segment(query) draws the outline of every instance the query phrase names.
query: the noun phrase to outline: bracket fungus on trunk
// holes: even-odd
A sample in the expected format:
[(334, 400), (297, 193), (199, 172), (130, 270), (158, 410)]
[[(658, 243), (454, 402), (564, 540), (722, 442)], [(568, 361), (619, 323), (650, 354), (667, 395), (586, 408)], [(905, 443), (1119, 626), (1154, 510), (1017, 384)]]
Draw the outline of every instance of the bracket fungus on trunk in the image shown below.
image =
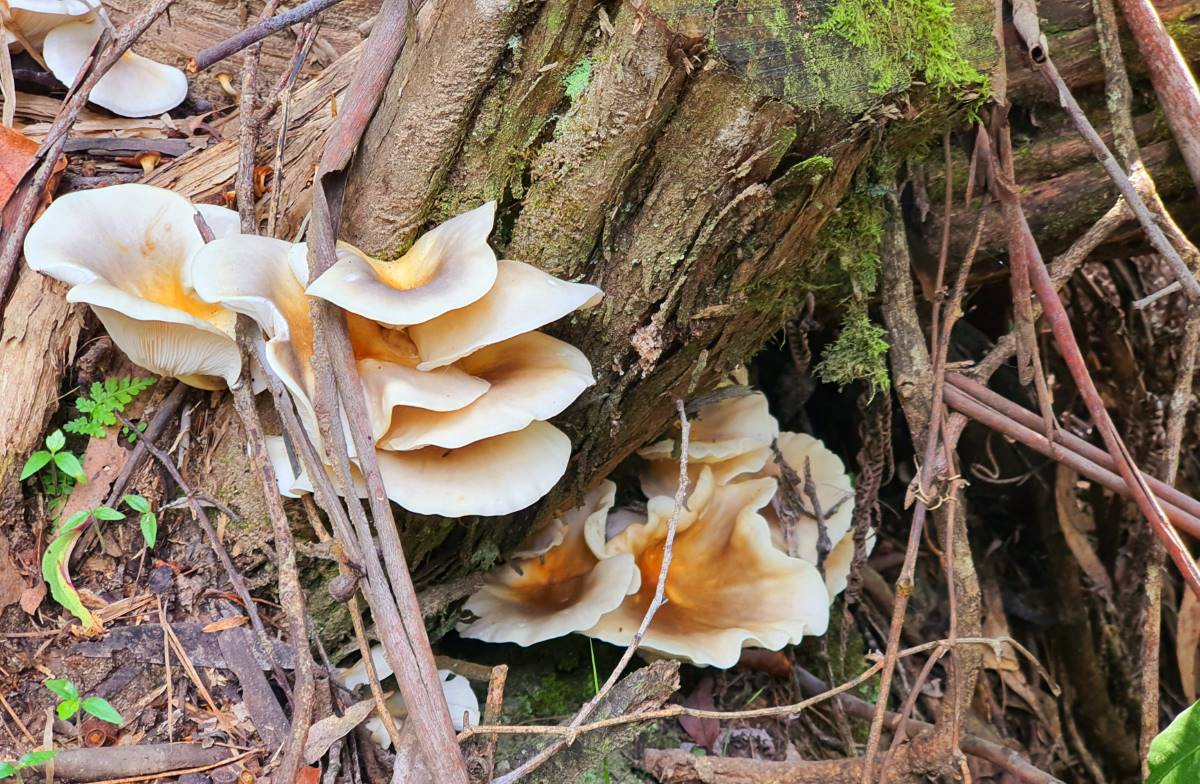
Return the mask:
[[(761, 393), (729, 389), (696, 413), (688, 454), (691, 491), (679, 512), (664, 606), (660, 607), (641, 644), (651, 651), (717, 667), (733, 666), (745, 646), (777, 649), (826, 631), (831, 600), (844, 588), (855, 547), (850, 531), (854, 494), (841, 460), (808, 434), (781, 432)], [(531, 537), (510, 564), (497, 568), (464, 607), (476, 617), (459, 627), (464, 636), (526, 645), (576, 631), (619, 645), (630, 643), (655, 593), (678, 482), (678, 443), (669, 437), (643, 449), (640, 485), (648, 498), (645, 509), (611, 507), (616, 487), (609, 481), (588, 496), (583, 505)], [(600, 578), (607, 572), (625, 568), (632, 560), (634, 575), (625, 593)], [(818, 549), (822, 524), (832, 547), (823, 559)], [(784, 493), (780, 486), (788, 481), (799, 485)], [(776, 453), (788, 464), (786, 472), (777, 462)], [(585, 629), (582, 620), (597, 618)]]
[[(451, 517), (504, 515), (525, 508), (549, 492), (565, 472), (572, 446), (567, 436), (544, 420), (557, 415), (594, 382), (590, 364), (582, 351), (534, 330), (600, 298), (596, 287), (561, 281), (520, 262), (497, 261), (487, 242), (495, 206), (489, 203), (431, 229), (396, 263), (370, 259), (342, 246), (338, 263), (314, 282), (308, 282), (305, 245), (241, 235), (216, 240), (197, 252), (192, 266), (201, 298), (254, 318), (269, 337), (267, 359), (294, 397), (312, 436), (316, 439), (309, 297), (326, 297), (346, 311), (348, 331), (367, 401), (380, 470), (390, 499), (413, 513)], [(280, 444), (271, 446), (281, 492), (288, 495), (311, 491), (307, 477), (297, 474)]]
[[(218, 389), (238, 383), (241, 361), (234, 334), (235, 315), (227, 309), (199, 298), (189, 284), (188, 263), (204, 243), (194, 219), (197, 209), (183, 197), (166, 190), (138, 184), (126, 184), (72, 193), (53, 201), (29, 231), (23, 247), (28, 266), (69, 284), (68, 301), (90, 305), (115, 343), (137, 364), (160, 375), (174, 377), (202, 389)], [(201, 204), (200, 212), (216, 231), (229, 231), (237, 217), (225, 209)]]
[[(179, 69), (129, 51), (96, 83), (89, 96), (90, 101), (121, 116), (130, 117), (143, 117), (160, 115), (179, 105), (187, 97), (188, 85), (186, 75)], [(97, 16), (58, 25), (47, 32), (42, 43), (42, 57), (55, 77), (69, 88), (73, 86), (82, 66), (91, 55), (104, 30), (104, 24)]]

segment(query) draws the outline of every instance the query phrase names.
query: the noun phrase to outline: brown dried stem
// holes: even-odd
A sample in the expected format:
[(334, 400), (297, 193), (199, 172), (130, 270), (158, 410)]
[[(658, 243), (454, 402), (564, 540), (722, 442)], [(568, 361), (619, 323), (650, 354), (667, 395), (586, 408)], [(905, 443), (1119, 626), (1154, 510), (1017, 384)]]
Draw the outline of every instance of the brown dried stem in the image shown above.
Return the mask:
[(99, 50), (84, 64), (74, 86), (68, 92), (32, 163), (15, 187), (3, 210), (3, 225), (6, 235), (0, 255), (0, 310), (7, 297), (25, 237), (32, 223), (73, 124), (86, 104), (91, 91), (99, 80), (117, 63), (128, 49), (175, 0), (153, 0), (147, 9), (123, 26), (111, 38), (101, 35)]
[(187, 66), (187, 72), (194, 74), (206, 69), (226, 58), (255, 44), (272, 34), (304, 21), (337, 4), (340, 0), (311, 0), (275, 16), (270, 16), (209, 48), (203, 50), (190, 60)]

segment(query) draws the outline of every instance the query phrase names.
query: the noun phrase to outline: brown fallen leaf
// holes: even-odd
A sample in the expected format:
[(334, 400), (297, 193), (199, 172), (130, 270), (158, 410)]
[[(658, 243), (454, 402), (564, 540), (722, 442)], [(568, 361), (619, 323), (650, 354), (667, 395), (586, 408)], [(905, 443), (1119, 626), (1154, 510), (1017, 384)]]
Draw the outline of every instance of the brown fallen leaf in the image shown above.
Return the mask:
[(792, 664), (787, 655), (780, 651), (771, 651), (755, 648), (749, 648), (742, 651), (738, 666), (742, 668), (765, 673), (777, 678), (786, 678), (790, 676)]
[(319, 784), (321, 777), (321, 770), (317, 767), (302, 767), (297, 772), (294, 782), (297, 784)]
[[(720, 736), (720, 722), (713, 718), (703, 718), (683, 715), (678, 717), (679, 724), (696, 744), (705, 748), (711, 753), (715, 750), (715, 746)], [(715, 710), (715, 705), (713, 701), (714, 679), (706, 675), (700, 680), (692, 691), (683, 701), (683, 706), (705, 710)]]
[(1198, 695), (1196, 662), (1198, 649), (1200, 645), (1200, 602), (1192, 591), (1184, 591), (1178, 614), (1176, 633), (1176, 655), (1183, 691), (1189, 702), (1195, 702)]
[[(0, 126), (0, 209), (5, 205), (35, 159), (35, 155), (40, 146), (39, 143), (8, 127)], [(56, 164), (47, 191), (52, 192), (59, 176), (66, 167), (66, 160), (64, 156)]]
[(27, 588), (22, 592), (20, 600), (20, 605), (22, 609), (26, 614), (31, 615), (35, 613), (47, 594), (47, 588), (45, 583), (39, 580), (34, 586)]
[(214, 621), (202, 627), (201, 631), (205, 633), (215, 633), (240, 626), (246, 624), (248, 620), (246, 616), (236, 615)]

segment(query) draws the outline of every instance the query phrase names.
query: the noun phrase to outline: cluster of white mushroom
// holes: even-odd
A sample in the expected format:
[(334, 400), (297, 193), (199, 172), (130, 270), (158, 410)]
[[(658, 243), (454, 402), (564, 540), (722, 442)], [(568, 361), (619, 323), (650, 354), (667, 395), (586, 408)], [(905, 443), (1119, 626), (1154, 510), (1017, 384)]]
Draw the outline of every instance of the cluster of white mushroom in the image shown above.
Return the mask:
[[(831, 599), (845, 587), (854, 550), (851, 528), (854, 492), (841, 460), (816, 439), (806, 434), (780, 432), (764, 395), (757, 393), (720, 400), (704, 407), (692, 423), (688, 457), (691, 490), (679, 514), (665, 590), (667, 602), (659, 608), (642, 642), (644, 649), (721, 668), (733, 666), (746, 646), (776, 650), (827, 630)], [(509, 563), (493, 571), (464, 607), (474, 618), (458, 627), (465, 637), (527, 645), (575, 632), (620, 645), (629, 645), (656, 591), (678, 480), (678, 442), (670, 437), (640, 451), (647, 463), (640, 476), (646, 511), (613, 507), (617, 487), (606, 479), (587, 496), (583, 504), (534, 534)], [(822, 525), (832, 547), (821, 560), (818, 547)], [(780, 491), (790, 476), (794, 494)], [(775, 455), (780, 455), (791, 471), (781, 468)]]
[[(461, 731), (466, 726), (478, 725), (480, 720), (480, 709), (479, 702), (467, 678), (445, 670), (438, 670), (439, 677), (454, 729)], [(369, 683), (369, 678), (365, 660), (360, 660), (350, 667), (340, 670), (344, 685), (352, 691)], [(381, 646), (376, 645), (371, 648), (370, 654), (377, 678), (384, 684), (394, 674)], [(374, 742), (383, 748), (391, 748), (392, 740), (380, 718), (374, 716), (363, 723)], [(386, 707), (400, 729), (407, 718), (408, 711), (400, 692), (396, 691), (385, 699)]]
[[(547, 493), (565, 472), (571, 449), (570, 438), (544, 420), (557, 415), (594, 382), (589, 361), (577, 348), (535, 330), (599, 300), (601, 292), (593, 286), (562, 281), (522, 262), (498, 260), (487, 242), (495, 209), (491, 203), (449, 220), (422, 236), (403, 257), (389, 262), (371, 258), (349, 245), (339, 245), (337, 262), (315, 281), (309, 282), (305, 245), (237, 233), (237, 215), (223, 208), (197, 205), (170, 191), (133, 184), (69, 194), (55, 201), (31, 229), (24, 245), (28, 265), (72, 285), (67, 300), (89, 304), (130, 360), (152, 371), (207, 390), (236, 385), (243, 371), (235, 334), (236, 313), (253, 318), (266, 334), (266, 362), (288, 389), (315, 444), (320, 444), (314, 409), (316, 385), (310, 297), (322, 298), (342, 306), (369, 410), (380, 470), (391, 500), (413, 512), (451, 517), (507, 514), (529, 506)], [(306, 475), (296, 475), (280, 438), (268, 442), (284, 495), (312, 491)], [(206, 245), (195, 222), (198, 209), (217, 237)]]
[[(11, 48), (26, 48), (35, 59), (42, 61), (58, 80), (71, 88), (108, 22), (104, 9), (99, 4), (83, 0), (8, 0), (0, 8), (6, 43)], [(182, 103), (188, 92), (187, 78), (181, 70), (127, 51), (97, 83), (91, 92), (88, 100), (121, 116), (132, 117), (156, 116)]]

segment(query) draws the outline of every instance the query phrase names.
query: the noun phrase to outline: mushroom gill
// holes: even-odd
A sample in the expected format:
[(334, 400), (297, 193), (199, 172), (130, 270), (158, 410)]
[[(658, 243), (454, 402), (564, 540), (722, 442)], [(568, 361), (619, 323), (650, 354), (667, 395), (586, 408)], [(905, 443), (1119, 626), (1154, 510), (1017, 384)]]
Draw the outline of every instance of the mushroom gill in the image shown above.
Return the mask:
[(558, 518), (522, 546), (525, 557), (514, 558), (490, 573), (481, 589), (469, 598), (464, 607), (475, 618), (458, 626), (458, 631), (464, 636), (491, 642), (510, 642), (526, 646), (590, 628), (605, 614), (617, 608), (629, 594), (638, 589), (641, 579), (632, 554), (620, 553), (608, 557), (593, 551), (589, 545), (588, 529), (597, 526), (602, 530), (609, 510), (615, 500), (616, 485), (606, 479), (588, 494), (581, 505)]
[[(824, 634), (829, 620), (829, 601), (822, 577), (812, 563), (785, 555), (773, 545), (769, 526), (761, 511), (777, 492), (776, 480), (762, 477), (718, 485), (709, 466), (702, 467), (695, 487), (679, 516), (665, 588), (667, 602), (659, 608), (642, 642), (650, 650), (725, 669), (737, 663), (742, 647), (751, 646), (777, 650), (806, 636)], [(675, 504), (673, 497), (657, 496), (648, 501), (645, 521), (632, 523), (608, 542), (605, 555), (632, 554), (641, 574), (641, 586), (616, 609), (604, 615), (586, 634), (617, 645), (629, 644), (654, 596), (663, 559), (668, 526)]]
[[(195, 222), (196, 208), (185, 198), (167, 190), (139, 184), (125, 184), (77, 192), (55, 199), (29, 231), (23, 247), (28, 266), (69, 284), (68, 301), (89, 304), (115, 342), (134, 363), (160, 375), (174, 377), (199, 388), (214, 389), (236, 384), (240, 373), (240, 356), (234, 337), (235, 314), (198, 297), (190, 285), (187, 266), (192, 256), (205, 245)], [(201, 213), (212, 223), (225, 227), (231, 223), (212, 206)]]

